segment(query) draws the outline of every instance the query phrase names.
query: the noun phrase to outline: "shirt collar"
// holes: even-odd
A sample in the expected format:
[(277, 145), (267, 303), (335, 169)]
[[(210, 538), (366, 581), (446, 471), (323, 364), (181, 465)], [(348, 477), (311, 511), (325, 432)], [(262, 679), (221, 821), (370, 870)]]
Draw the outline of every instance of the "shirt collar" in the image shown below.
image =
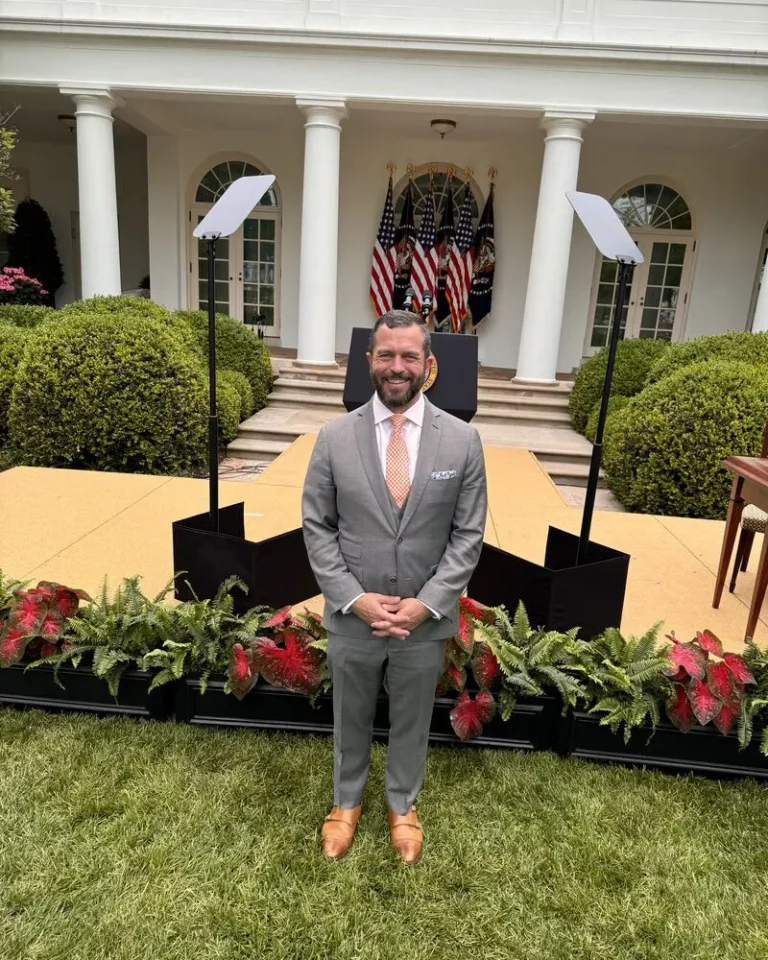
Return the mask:
[[(425, 401), (423, 393), (420, 393), (416, 401), (404, 414), (407, 420), (421, 427), (423, 422), (425, 407)], [(392, 413), (383, 403), (380, 399), (377, 393), (374, 392), (373, 399), (373, 411), (374, 421), (376, 425), (392, 417)]]

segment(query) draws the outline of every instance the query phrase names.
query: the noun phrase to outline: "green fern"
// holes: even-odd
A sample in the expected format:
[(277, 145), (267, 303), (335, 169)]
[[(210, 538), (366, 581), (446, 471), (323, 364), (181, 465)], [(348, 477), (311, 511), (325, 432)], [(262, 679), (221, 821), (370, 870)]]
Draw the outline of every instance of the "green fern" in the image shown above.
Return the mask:
[(511, 621), (504, 606), (493, 608), (494, 619), (491, 625), (475, 622), (480, 642), (485, 642), (499, 664), (504, 708), (502, 714), (512, 710), (516, 696), (539, 697), (553, 688), (561, 695), (564, 707), (573, 706), (585, 696), (580, 677), (582, 669), (578, 656), (577, 628), (564, 633), (532, 629), (525, 607), (520, 603)]
[(599, 722), (617, 733), (623, 728), (624, 741), (628, 741), (632, 730), (649, 721), (654, 729), (660, 718), (659, 704), (668, 702), (672, 692), (671, 682), (667, 674), (669, 665), (664, 646), (660, 645), (658, 635), (661, 624), (657, 624), (642, 636), (625, 638), (618, 629), (610, 629), (594, 640), (580, 644), (580, 657), (586, 680), (586, 689), (591, 704), (589, 713), (603, 714)]

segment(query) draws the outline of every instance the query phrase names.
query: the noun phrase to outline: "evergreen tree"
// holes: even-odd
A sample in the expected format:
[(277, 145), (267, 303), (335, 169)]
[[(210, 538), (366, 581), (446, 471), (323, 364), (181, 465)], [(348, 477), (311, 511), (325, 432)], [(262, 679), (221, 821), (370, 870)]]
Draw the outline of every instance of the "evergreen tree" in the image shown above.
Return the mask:
[(27, 198), (19, 203), (15, 213), (16, 229), (8, 238), (9, 266), (22, 267), (29, 276), (39, 280), (48, 292), (50, 305), (55, 306), (55, 292), (64, 282), (62, 265), (58, 254), (56, 241), (49, 217), (43, 207), (37, 201)]

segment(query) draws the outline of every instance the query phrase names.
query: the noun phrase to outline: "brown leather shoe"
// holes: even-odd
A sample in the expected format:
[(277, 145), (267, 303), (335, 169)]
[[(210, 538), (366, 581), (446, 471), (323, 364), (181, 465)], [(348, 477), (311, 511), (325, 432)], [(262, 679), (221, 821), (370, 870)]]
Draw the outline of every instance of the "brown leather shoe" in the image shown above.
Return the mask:
[(423, 831), (414, 807), (405, 815), (399, 815), (390, 810), (388, 814), (391, 840), (393, 847), (402, 861), (407, 864), (415, 864), (421, 857), (423, 842)]
[(344, 858), (350, 851), (359, 819), (362, 811), (362, 805), (349, 809), (344, 809), (337, 806), (333, 807), (330, 814), (326, 817), (321, 831), (322, 841), (322, 854), (326, 859), (338, 861)]

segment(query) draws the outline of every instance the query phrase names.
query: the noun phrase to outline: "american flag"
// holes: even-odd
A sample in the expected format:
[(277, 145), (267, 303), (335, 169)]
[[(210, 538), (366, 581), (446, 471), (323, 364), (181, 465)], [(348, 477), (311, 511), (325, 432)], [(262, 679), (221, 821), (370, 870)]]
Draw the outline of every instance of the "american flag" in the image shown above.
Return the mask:
[(461, 331), (463, 321), (467, 315), (467, 299), (472, 280), (473, 260), (472, 196), (469, 184), (467, 184), (455, 238), (451, 251), (446, 284), (446, 294), (450, 308), (453, 332), (457, 333)]
[(438, 258), (436, 239), (435, 213), (433, 192), (430, 186), (421, 222), (413, 257), (411, 283), (415, 291), (414, 305), (418, 311), (422, 305), (421, 300), (423, 293), (427, 292), (433, 295), (433, 304), (437, 278)]
[(392, 299), (395, 273), (396, 255), (394, 244), (395, 233), (393, 199), (393, 183), (390, 175), (386, 198), (373, 251), (370, 285), (370, 296), (377, 318), (392, 309)]

